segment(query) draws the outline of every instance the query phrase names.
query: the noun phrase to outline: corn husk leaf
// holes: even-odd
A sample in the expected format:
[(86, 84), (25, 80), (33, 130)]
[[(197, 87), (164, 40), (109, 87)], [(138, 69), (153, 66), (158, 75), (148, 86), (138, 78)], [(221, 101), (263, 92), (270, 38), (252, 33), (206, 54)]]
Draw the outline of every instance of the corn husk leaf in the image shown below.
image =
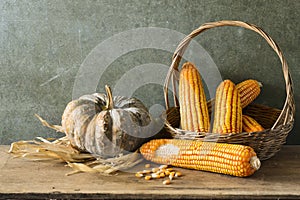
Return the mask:
[(40, 137), (35, 138), (37, 139), (26, 141), (18, 141), (11, 144), (9, 152), (15, 157), (20, 158), (25, 158), (31, 160), (37, 161), (46, 160), (59, 160), (66, 163), (70, 167), (75, 170), (65, 175), (69, 175), (81, 172), (96, 173), (111, 174), (120, 170), (128, 169), (134, 166), (142, 161), (140, 154), (136, 152), (124, 155), (120, 155), (117, 157), (105, 159), (101, 158), (89, 153), (84, 153), (72, 147), (67, 137), (56, 139), (47, 139)]

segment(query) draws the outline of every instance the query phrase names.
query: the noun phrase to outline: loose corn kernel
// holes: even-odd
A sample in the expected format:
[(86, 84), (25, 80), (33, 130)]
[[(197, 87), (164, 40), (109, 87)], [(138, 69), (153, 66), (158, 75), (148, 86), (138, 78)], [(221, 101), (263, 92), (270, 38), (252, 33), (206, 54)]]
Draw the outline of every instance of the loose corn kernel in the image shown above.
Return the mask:
[(158, 169), (164, 169), (168, 168), (168, 165), (162, 165), (158, 167), (160, 168)]
[(152, 173), (151, 176), (152, 178), (159, 179), (160, 177), (160, 175), (155, 173)]
[(145, 164), (145, 168), (150, 168), (152, 166), (149, 164)]
[(175, 172), (170, 172), (169, 178), (171, 181), (174, 177), (175, 176)]
[(166, 176), (169, 176), (170, 175), (170, 171), (166, 171), (164, 172)]
[(166, 180), (164, 180), (163, 183), (164, 185), (168, 185), (172, 182), (168, 179)]
[(175, 170), (172, 168), (165, 168), (167, 169), (165, 170), (170, 172)]
[(149, 170), (143, 170), (142, 173), (146, 174), (150, 174), (152, 172)]
[(159, 174), (161, 178), (164, 178), (165, 177), (165, 173), (162, 172)]
[(142, 173), (138, 173), (138, 172), (134, 175), (139, 178), (140, 178), (144, 176)]
[(177, 171), (175, 174), (175, 177), (181, 177), (182, 175), (182, 173)]
[(160, 169), (158, 168), (152, 168), (152, 172), (154, 173), (160, 171)]

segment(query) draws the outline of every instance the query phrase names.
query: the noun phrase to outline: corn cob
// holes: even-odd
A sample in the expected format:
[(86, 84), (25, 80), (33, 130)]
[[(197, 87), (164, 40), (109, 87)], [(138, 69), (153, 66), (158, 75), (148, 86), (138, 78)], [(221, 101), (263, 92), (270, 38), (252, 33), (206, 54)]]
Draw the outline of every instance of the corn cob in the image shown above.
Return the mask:
[(251, 147), (237, 144), (218, 143), (208, 142), (204, 142), (197, 140), (159, 139), (158, 139), (144, 144), (140, 149), (140, 151), (144, 158), (153, 162), (185, 168), (192, 169), (221, 173), (234, 176), (244, 177), (252, 175), (260, 166), (260, 161)]
[(242, 123), (243, 131), (248, 132), (255, 132), (264, 130), (264, 129), (256, 120), (251, 117), (247, 115), (243, 115), (242, 118)]
[[(262, 85), (263, 84), (253, 79), (249, 79), (239, 83), (236, 86), (239, 91), (241, 100), (241, 104), (242, 108), (244, 108), (252, 102), (260, 93)], [(214, 101), (216, 100), (212, 99), (211, 100), (207, 102), (207, 103), (209, 114), (210, 115), (215, 102)]]
[(180, 106), (181, 126), (182, 129), (187, 130), (199, 132), (208, 132), (210, 123), (209, 122), (209, 118), (205, 95), (201, 79), (201, 76), (196, 67), (192, 63), (188, 62), (184, 64), (180, 73), (179, 88), (179, 102)]
[(243, 108), (250, 104), (260, 93), (262, 85), (261, 83), (257, 81), (252, 79), (248, 79), (236, 85), (237, 88), (240, 94), (241, 102), (241, 104), (242, 108)]
[(241, 106), (239, 93), (233, 82), (229, 80), (224, 80), (218, 87), (216, 93), (214, 113), (214, 122), (212, 132), (215, 133), (238, 133), (242, 132), (242, 110)]

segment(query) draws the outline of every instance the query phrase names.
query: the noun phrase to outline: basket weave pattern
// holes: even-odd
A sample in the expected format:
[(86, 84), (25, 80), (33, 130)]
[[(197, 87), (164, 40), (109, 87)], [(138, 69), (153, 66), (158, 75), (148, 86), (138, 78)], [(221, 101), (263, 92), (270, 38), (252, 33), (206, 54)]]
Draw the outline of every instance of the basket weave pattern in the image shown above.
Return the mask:
[[(203, 24), (198, 28), (193, 31), (182, 40), (175, 51), (172, 58), (172, 62), (166, 77), (164, 87), (164, 94), (167, 113), (167, 119), (165, 124), (168, 131), (172, 134), (174, 138), (189, 139), (196, 139), (200, 140), (220, 142), (242, 144), (250, 146), (254, 149), (261, 160), (265, 160), (275, 155), (280, 149), (282, 145), (286, 142), (286, 138), (293, 127), (295, 111), (295, 105), (293, 95), (293, 89), (292, 82), (287, 63), (280, 48), (271, 37), (260, 28), (255, 25), (239, 21), (217, 21)], [(209, 29), (223, 26), (233, 26), (242, 27), (253, 31), (261, 35), (276, 53), (281, 61), (286, 88), (286, 98), (282, 110), (263, 105), (255, 104), (251, 104), (243, 110), (243, 113), (253, 117), (266, 129), (264, 131), (248, 133), (246, 132), (234, 134), (201, 133), (188, 131), (179, 129), (180, 118), (179, 107), (177, 96), (176, 83), (178, 86), (178, 68), (182, 57), (191, 40), (203, 32)], [(170, 85), (172, 85), (174, 107), (171, 107), (168, 93)], [(210, 102), (208, 102), (208, 108), (212, 107)]]

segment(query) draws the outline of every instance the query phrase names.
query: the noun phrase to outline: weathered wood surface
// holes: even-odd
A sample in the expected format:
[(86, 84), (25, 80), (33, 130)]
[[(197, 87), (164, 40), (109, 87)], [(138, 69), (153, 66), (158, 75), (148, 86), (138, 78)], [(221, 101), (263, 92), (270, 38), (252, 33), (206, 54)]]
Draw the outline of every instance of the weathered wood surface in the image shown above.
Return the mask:
[(69, 176), (65, 176), (66, 173), (71, 172), (70, 168), (65, 166), (64, 163), (51, 161), (31, 161), (13, 157), (7, 153), (9, 146), (0, 146), (0, 199), (39, 199), (44, 198), (48, 199), (52, 198), (85, 199), (110, 198), (130, 198), (175, 199), (183, 198), (208, 199), (248, 198), (257, 199), (276, 199), (280, 198), (289, 199), (300, 199), (300, 146), (284, 146), (280, 152), (275, 156), (267, 161), (263, 161), (261, 169), (252, 176), (247, 178), (240, 178), (206, 172), (180, 169), (179, 170), (185, 175), (176, 179), (169, 185), (162, 185), (162, 179), (146, 181), (135, 177), (134, 172), (144, 168), (144, 164), (138, 166), (130, 172), (121, 172), (116, 175), (110, 176), (95, 174), (82, 173)]

